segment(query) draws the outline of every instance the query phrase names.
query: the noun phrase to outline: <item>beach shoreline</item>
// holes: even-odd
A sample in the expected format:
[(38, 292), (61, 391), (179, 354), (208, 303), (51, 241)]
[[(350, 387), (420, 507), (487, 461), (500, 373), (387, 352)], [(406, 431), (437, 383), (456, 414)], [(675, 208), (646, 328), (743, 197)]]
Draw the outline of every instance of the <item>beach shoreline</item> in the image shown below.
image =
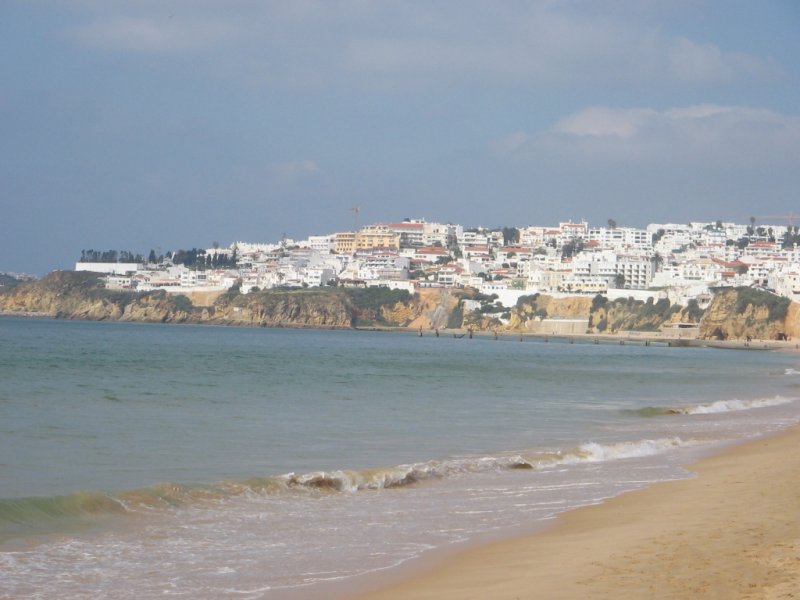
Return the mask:
[(725, 448), (688, 466), (691, 478), (657, 483), (610, 499), (602, 503), (565, 512), (542, 530), (514, 538), (475, 545), (420, 562), (382, 577), (372, 576), (361, 583), (360, 590), (344, 597), (356, 600), (464, 599), (469, 598), (517, 599), (650, 598), (757, 598), (772, 599), (800, 597), (800, 524), (796, 518), (800, 503), (800, 425)]

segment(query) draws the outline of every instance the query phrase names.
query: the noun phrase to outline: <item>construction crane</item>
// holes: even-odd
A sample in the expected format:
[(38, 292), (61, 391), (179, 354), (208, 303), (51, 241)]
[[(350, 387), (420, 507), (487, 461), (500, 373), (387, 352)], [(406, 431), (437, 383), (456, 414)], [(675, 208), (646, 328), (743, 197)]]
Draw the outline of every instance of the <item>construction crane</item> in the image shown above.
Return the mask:
[(354, 212), (354, 217), (355, 231), (358, 231), (358, 217), (360, 210), (360, 205), (353, 205), (349, 210), (353, 212)]

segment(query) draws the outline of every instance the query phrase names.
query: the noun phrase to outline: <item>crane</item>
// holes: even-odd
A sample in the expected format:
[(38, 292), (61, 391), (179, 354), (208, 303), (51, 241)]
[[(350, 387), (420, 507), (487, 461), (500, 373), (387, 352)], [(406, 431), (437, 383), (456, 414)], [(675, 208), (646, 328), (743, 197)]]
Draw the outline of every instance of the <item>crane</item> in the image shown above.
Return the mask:
[(355, 231), (359, 230), (358, 229), (358, 217), (360, 210), (360, 205), (357, 204), (353, 206), (348, 210), (354, 212)]

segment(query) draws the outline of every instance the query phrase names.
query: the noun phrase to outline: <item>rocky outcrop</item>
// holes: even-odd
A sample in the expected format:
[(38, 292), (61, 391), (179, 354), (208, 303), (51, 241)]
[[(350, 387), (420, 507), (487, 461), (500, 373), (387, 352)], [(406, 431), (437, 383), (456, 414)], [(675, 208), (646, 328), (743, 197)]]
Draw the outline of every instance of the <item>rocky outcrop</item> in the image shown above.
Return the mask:
[(678, 322), (689, 323), (696, 323), (700, 315), (694, 315), (677, 305), (671, 305), (667, 299), (661, 299), (655, 302), (651, 300), (643, 302), (629, 298), (606, 302), (594, 302), (590, 323), (597, 331), (613, 333), (620, 331), (659, 331), (663, 326)]
[(573, 296), (562, 298), (555, 298), (551, 296), (539, 294), (521, 297), (516, 306), (511, 312), (510, 318), (506, 329), (522, 332), (528, 328), (527, 324), (533, 319), (588, 319), (590, 315), (592, 306), (592, 298), (583, 296)]
[(281, 292), (258, 292), (245, 295), (223, 295), (215, 303), (206, 321), (218, 324), (267, 327), (294, 327), (347, 328), (353, 326), (355, 317), (352, 307), (348, 306), (345, 294), (340, 294), (333, 291), (283, 291)]
[[(451, 316), (457, 309), (461, 300), (465, 295), (463, 291), (441, 288), (423, 288), (418, 290), (410, 302), (397, 304), (384, 309), (383, 318), (385, 322), (416, 329), (420, 328), (427, 329), (437, 328), (442, 329), (451, 324)], [(460, 321), (457, 326), (461, 325)]]
[(211, 305), (195, 306), (187, 296), (168, 294), (162, 290), (142, 293), (106, 290), (98, 273), (66, 272), (53, 272), (39, 281), (22, 284), (0, 291), (0, 312), (16, 314), (31, 314), (69, 319), (196, 323), (270, 327), (299, 327), (344, 328), (359, 326), (403, 326), (420, 317), (421, 305), (407, 292), (380, 288), (366, 289), (320, 289), (260, 292), (243, 295), (233, 290), (219, 296)]
[(191, 303), (184, 302), (161, 291), (140, 294), (105, 290), (97, 273), (57, 271), (40, 280), (24, 283), (0, 292), (0, 311), (7, 313), (32, 314), (67, 319), (108, 320), (159, 322), (182, 322), (193, 319)]
[(700, 338), (721, 340), (736, 339), (761, 339), (770, 340), (781, 339), (788, 335), (793, 336), (800, 327), (798, 307), (788, 299), (763, 291), (747, 288), (731, 288), (717, 290), (701, 321)]
[(795, 302), (791, 302), (787, 311), (786, 318), (784, 322), (785, 326), (785, 335), (792, 340), (800, 339), (800, 303)]
[[(69, 319), (188, 323), (273, 327), (349, 328), (356, 327), (462, 328), (468, 326), (477, 330), (536, 331), (532, 324), (543, 319), (587, 320), (589, 330), (602, 332), (633, 331), (656, 331), (666, 323), (700, 323), (700, 337), (706, 339), (774, 339), (800, 337), (800, 305), (769, 293), (750, 288), (718, 289), (705, 314), (695, 304), (685, 308), (671, 305), (665, 300), (643, 302), (630, 299), (608, 301), (599, 296), (593, 298), (576, 296), (559, 298), (538, 294), (522, 297), (513, 309), (504, 309), (502, 314), (493, 312), (493, 300), (472, 290), (422, 289), (416, 294), (382, 288), (354, 289), (320, 289), (265, 291), (243, 295), (232, 289), (216, 298), (203, 297), (201, 306), (195, 305), (188, 297), (159, 291), (141, 293), (105, 290), (100, 274), (64, 271), (52, 273), (43, 279), (0, 288), (0, 313), (38, 315)], [(462, 302), (465, 298), (483, 300), (488, 310), (465, 313)]]

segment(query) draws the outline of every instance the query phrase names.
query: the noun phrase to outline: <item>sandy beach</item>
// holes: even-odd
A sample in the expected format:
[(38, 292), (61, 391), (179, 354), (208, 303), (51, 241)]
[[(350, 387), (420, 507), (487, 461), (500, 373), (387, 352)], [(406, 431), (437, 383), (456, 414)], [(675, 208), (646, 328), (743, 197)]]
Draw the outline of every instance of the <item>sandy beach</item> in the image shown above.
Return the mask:
[(469, 549), (411, 576), (399, 584), (361, 596), (358, 600), (461, 599), (701, 599), (800, 599), (800, 426), (787, 431), (727, 449), (721, 454), (704, 459), (688, 468), (698, 476), (689, 479), (662, 483), (617, 497), (605, 503), (565, 513), (545, 532)]

